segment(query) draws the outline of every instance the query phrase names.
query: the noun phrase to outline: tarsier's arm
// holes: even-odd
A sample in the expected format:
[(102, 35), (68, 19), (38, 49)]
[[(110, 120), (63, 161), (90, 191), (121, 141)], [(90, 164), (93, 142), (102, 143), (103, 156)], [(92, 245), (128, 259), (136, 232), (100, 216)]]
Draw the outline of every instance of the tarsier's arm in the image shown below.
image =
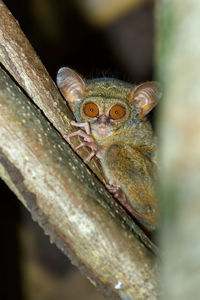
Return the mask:
[[(63, 68), (58, 71), (57, 82), (58, 86), (74, 114), (78, 122), (72, 121), (72, 125), (78, 127), (76, 131), (68, 135), (68, 142), (75, 135), (82, 137), (83, 141), (75, 150), (85, 146), (91, 148), (91, 154), (86, 160), (87, 163), (93, 156), (97, 156), (101, 160), (102, 167), (108, 180), (107, 188), (114, 196), (137, 220), (146, 230), (150, 232), (158, 226), (158, 207), (157, 200), (155, 196), (154, 187), (153, 163), (152, 159), (153, 153), (153, 142), (149, 142), (151, 135), (151, 129), (149, 133), (149, 126), (143, 125), (147, 123), (145, 117), (157, 103), (161, 95), (159, 85), (155, 82), (149, 82), (133, 87), (125, 83), (108, 79), (96, 81), (96, 83), (87, 85), (83, 79), (74, 71), (68, 68)], [(124, 132), (130, 132), (135, 139), (133, 142)], [(137, 146), (138, 135), (142, 140), (139, 141)]]

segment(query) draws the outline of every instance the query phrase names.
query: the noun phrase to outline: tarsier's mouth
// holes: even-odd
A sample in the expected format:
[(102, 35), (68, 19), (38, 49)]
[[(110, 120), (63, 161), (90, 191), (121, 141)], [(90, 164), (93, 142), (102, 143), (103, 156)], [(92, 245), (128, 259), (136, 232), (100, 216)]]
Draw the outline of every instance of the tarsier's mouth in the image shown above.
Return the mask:
[(109, 133), (110, 135), (112, 131), (110, 127), (111, 126), (107, 126), (104, 124), (98, 124), (100, 125), (96, 125), (93, 129), (95, 132), (95, 134), (101, 137), (104, 137), (109, 135)]
[(103, 136), (108, 134), (109, 132), (110, 134), (110, 128), (109, 127), (104, 125), (100, 125), (97, 129), (97, 130), (99, 134), (99, 135), (103, 135)]

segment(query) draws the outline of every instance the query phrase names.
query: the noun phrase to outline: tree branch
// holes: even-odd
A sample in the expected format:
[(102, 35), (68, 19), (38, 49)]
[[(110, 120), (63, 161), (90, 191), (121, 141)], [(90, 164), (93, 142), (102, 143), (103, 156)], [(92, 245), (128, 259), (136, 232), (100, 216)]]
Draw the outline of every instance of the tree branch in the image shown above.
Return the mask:
[[(19, 26), (18, 22), (14, 18), (2, 1), (0, 0), (0, 12), (1, 16), (0, 21), (0, 61), (17, 82), (34, 102), (43, 112), (48, 119), (50, 120), (55, 127), (63, 136), (72, 131), (73, 129), (70, 123), (73, 118), (72, 114), (59, 92), (55, 84), (49, 75), (47, 71), (35, 52), (29, 41), (27, 39)], [(97, 159), (93, 159), (89, 164), (90, 167), (102, 182), (105, 182), (104, 176), (99, 163)], [(86, 158), (89, 153), (86, 147), (77, 151), (81, 157)], [(76, 147), (80, 142), (79, 138), (75, 138), (73, 142)]]
[(0, 168), (1, 176), (31, 213), (33, 217), (56, 244), (72, 261), (106, 295), (111, 299), (157, 299), (158, 293), (155, 275), (156, 265), (152, 253), (158, 250), (106, 190), (102, 184), (81, 161), (59, 134), (47, 120), (45, 116), (51, 121), (55, 128), (63, 134), (70, 131), (70, 120), (71, 116), (54, 84), (15, 21), (1, 0), (0, 2), (0, 58), (3, 65), (37, 105), (44, 112), (45, 117), (41, 112), (15, 84), (4, 71), (0, 68)]

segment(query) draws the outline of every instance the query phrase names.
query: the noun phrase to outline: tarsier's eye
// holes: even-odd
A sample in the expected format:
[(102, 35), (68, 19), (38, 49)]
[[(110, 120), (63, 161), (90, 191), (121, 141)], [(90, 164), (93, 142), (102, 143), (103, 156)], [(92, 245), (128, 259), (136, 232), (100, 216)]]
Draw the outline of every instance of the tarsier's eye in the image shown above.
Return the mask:
[(99, 112), (99, 110), (96, 104), (92, 102), (89, 102), (84, 105), (84, 109), (83, 110), (86, 116), (93, 118), (98, 116)]
[(109, 113), (110, 117), (114, 120), (116, 120), (120, 119), (124, 117), (126, 113), (126, 110), (124, 106), (118, 104), (116, 105), (115, 105), (111, 108)]

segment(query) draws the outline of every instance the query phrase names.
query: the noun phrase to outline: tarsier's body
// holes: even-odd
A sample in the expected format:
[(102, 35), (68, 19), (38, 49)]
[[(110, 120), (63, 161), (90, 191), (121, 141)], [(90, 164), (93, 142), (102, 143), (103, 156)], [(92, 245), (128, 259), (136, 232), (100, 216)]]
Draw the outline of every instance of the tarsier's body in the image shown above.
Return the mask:
[(158, 85), (154, 82), (148, 82), (135, 87), (130, 84), (117, 80), (109, 78), (104, 78), (96, 79), (84, 82), (82, 78), (72, 70), (68, 68), (63, 68), (58, 71), (57, 83), (61, 91), (73, 112), (77, 122), (72, 121), (73, 125), (80, 128), (68, 136), (68, 140), (73, 136), (78, 135), (83, 138), (83, 142), (76, 149), (87, 145), (91, 150), (91, 154), (86, 161), (88, 161), (95, 155), (99, 158), (106, 177), (108, 181), (107, 188), (138, 221), (146, 230), (151, 231), (157, 227), (158, 223), (158, 207), (154, 189), (155, 149), (155, 145), (151, 126), (146, 117), (148, 113), (156, 104), (160, 94)]

